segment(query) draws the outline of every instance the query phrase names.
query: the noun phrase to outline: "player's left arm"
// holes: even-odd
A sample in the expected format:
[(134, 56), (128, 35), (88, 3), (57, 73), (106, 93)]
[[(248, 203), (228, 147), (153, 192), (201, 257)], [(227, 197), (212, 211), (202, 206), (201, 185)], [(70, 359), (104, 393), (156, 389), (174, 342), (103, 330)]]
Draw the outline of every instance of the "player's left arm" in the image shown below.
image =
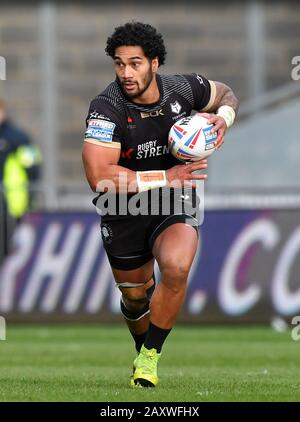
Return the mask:
[(204, 107), (200, 113), (202, 116), (207, 118), (209, 124), (214, 124), (214, 128), (212, 131), (218, 133), (217, 139), (215, 143), (217, 149), (220, 148), (224, 141), (224, 136), (226, 131), (233, 123), (237, 114), (239, 104), (237, 99), (232, 89), (224, 83), (215, 81), (209, 81), (211, 88), (211, 97), (209, 102), (206, 107)]

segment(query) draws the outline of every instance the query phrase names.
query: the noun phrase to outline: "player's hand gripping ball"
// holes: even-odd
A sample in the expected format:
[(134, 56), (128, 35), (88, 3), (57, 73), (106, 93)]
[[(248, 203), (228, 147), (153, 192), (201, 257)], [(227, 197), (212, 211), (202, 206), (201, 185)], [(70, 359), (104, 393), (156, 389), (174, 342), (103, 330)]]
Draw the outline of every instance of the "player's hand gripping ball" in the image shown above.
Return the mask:
[(207, 118), (196, 114), (192, 116), (185, 117), (176, 122), (170, 129), (168, 139), (171, 153), (178, 159), (185, 162), (198, 161), (208, 157), (215, 151), (215, 144), (217, 137), (217, 132), (211, 132), (215, 125), (211, 124), (207, 124)]

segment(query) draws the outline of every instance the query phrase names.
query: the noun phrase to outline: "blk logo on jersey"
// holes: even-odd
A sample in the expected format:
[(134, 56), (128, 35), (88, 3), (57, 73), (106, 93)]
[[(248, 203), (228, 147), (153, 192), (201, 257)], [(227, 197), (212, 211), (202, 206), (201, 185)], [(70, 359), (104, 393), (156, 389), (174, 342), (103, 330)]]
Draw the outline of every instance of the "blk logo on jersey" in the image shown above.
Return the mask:
[(179, 114), (182, 108), (179, 102), (177, 101), (173, 102), (175, 103), (170, 103), (171, 109), (172, 112), (176, 114)]
[(140, 114), (143, 119), (145, 118), (149, 118), (149, 117), (153, 118), (155, 117), (164, 116), (163, 110), (161, 109), (159, 110), (157, 110), (149, 112), (141, 112)]

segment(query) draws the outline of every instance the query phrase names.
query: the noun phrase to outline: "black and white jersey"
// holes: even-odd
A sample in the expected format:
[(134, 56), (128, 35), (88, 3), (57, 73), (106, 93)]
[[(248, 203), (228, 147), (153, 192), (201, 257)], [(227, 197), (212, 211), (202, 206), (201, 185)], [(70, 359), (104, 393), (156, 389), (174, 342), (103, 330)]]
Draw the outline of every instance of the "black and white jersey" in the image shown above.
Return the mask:
[(157, 82), (160, 93), (160, 100), (154, 104), (140, 105), (129, 100), (124, 94), (117, 79), (113, 82), (99, 95), (91, 103), (86, 121), (87, 129), (85, 135), (85, 141), (106, 147), (120, 149), (119, 165), (135, 171), (160, 170), (166, 170), (180, 162), (170, 154), (168, 143), (168, 134), (171, 127), (176, 121), (191, 114), (192, 110), (205, 111), (213, 102), (215, 94), (215, 86), (213, 82), (197, 74), (187, 75), (156, 75)]

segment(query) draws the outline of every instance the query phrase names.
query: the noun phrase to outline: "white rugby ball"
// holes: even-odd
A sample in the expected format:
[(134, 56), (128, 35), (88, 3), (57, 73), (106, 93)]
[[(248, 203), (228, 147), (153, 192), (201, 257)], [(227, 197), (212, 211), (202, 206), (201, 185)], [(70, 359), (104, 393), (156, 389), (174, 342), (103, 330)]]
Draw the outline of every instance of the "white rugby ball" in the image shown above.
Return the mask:
[(185, 117), (176, 122), (171, 128), (169, 132), (168, 140), (170, 151), (175, 157), (181, 161), (189, 162), (190, 161), (198, 161), (211, 155), (215, 150), (214, 142), (217, 140), (217, 132), (211, 132), (214, 126), (213, 124), (207, 124), (207, 119), (199, 115), (195, 114), (194, 116)]

